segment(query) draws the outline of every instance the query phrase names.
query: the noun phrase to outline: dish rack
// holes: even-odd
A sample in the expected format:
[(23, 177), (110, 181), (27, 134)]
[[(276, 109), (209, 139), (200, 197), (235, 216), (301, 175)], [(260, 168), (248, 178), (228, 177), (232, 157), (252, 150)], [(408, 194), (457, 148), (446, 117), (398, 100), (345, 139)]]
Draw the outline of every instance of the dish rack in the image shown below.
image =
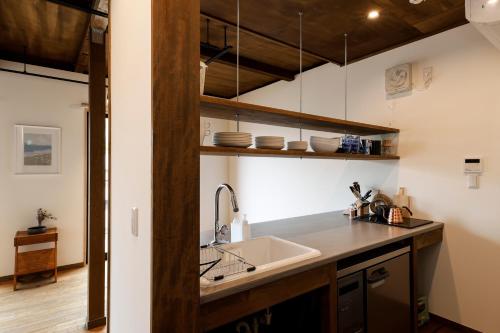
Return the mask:
[(200, 277), (203, 277), (211, 281), (218, 281), (224, 279), (225, 277), (245, 272), (255, 271), (256, 267), (246, 261), (243, 257), (215, 245), (205, 245), (200, 248)]

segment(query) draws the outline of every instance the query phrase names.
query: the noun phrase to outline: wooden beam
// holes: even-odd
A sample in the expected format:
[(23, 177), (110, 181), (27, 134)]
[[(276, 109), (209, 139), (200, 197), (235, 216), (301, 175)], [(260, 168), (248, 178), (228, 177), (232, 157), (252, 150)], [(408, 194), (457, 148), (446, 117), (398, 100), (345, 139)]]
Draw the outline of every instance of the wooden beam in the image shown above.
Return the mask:
[(105, 152), (106, 85), (106, 52), (104, 31), (89, 31), (90, 49), (89, 84), (89, 115), (90, 119), (89, 154), (89, 243), (88, 311), (87, 328), (91, 328), (106, 325), (105, 308)]
[(152, 139), (153, 143), (152, 174), (152, 284), (151, 333), (167, 332), (199, 333), (199, 327), (199, 198), (199, 162), (199, 112), (200, 6), (199, 0), (152, 0)]
[[(87, 73), (89, 64), (89, 43), (88, 34), (85, 34), (82, 38), (80, 50), (78, 54), (74, 63), (74, 71), (82, 73)], [(108, 23), (108, 18), (96, 15), (89, 15), (88, 23), (88, 29), (91, 28), (98, 29), (104, 31), (107, 29)], [(100, 12), (107, 13), (109, 8), (109, 0), (92, 0), (91, 7), (89, 8)]]
[[(283, 47), (293, 48), (294, 49), (299, 50), (299, 47), (276, 39), (257, 32), (248, 28), (240, 26), (240, 31), (252, 36)], [(207, 19), (211, 20), (220, 24), (236, 28), (236, 24), (214, 16), (205, 13), (201, 13), (200, 16)], [(308, 55), (317, 59), (336, 64), (340, 66), (340, 63), (336, 61), (307, 50), (302, 50), (304, 55)]]
[[(240, 56), (239, 63), (240, 69), (246, 70), (252, 72), (262, 74), (276, 78), (282, 80), (289, 81), (293, 81), (295, 77), (295, 73), (291, 71), (271, 65), (254, 60), (249, 58)], [(232, 66), (237, 66), (237, 56), (232, 53), (226, 53), (213, 61)], [(214, 48), (208, 47), (206, 44), (202, 43), (200, 45), (200, 52), (202, 57), (206, 57), (210, 58), (215, 56), (220, 52)]]
[(10, 61), (16, 62), (23, 63), (30, 65), (45, 67), (57, 69), (67, 71), (73, 71), (73, 64), (59, 61), (55, 61), (47, 59), (33, 55), (25, 55), (21, 53), (9, 52), (0, 50), (0, 59)]

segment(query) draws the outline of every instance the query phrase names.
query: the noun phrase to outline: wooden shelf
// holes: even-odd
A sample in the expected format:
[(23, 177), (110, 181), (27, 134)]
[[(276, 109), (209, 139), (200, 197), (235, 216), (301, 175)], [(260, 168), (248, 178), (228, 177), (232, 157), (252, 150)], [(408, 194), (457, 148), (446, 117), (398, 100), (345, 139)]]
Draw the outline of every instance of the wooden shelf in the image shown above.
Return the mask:
[(204, 117), (231, 120), (236, 120), (236, 116), (239, 115), (239, 120), (243, 122), (247, 122), (278, 126), (304, 129), (340, 133), (344, 133), (363, 136), (394, 133), (399, 133), (399, 129), (367, 124), (320, 116), (256, 105), (219, 98), (207, 96), (200, 96), (200, 115)]
[(356, 154), (334, 153), (326, 153), (306, 152), (282, 150), (263, 149), (245, 148), (222, 147), (206, 146), (200, 146), (200, 155), (225, 156), (240, 156), (263, 157), (301, 158), (324, 159), (333, 159), (356, 160), (400, 160), (399, 156), (390, 156), (368, 155)]

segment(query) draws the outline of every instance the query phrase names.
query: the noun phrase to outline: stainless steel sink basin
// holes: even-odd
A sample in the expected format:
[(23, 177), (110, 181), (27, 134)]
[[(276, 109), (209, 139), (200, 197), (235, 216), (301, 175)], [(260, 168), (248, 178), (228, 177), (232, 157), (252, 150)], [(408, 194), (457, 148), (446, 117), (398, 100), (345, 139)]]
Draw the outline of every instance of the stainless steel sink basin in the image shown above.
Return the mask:
[(255, 266), (255, 270), (248, 272), (246, 271), (228, 276), (225, 276), (222, 280), (214, 281), (204, 278), (200, 278), (200, 285), (204, 288), (218, 285), (244, 278), (248, 276), (270, 271), (282, 267), (316, 257), (321, 255), (320, 251), (298, 244), (275, 237), (271, 236), (266, 236), (245, 241), (220, 245), (218, 247), (242, 258), (248, 263)]

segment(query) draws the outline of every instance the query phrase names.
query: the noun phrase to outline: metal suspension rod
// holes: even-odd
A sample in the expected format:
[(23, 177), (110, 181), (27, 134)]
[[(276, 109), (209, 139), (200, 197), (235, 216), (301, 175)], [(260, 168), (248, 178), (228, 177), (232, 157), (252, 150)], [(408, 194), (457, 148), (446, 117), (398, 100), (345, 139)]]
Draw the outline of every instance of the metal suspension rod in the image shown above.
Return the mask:
[(344, 35), (344, 68), (345, 72), (344, 85), (344, 100), (345, 104), (344, 106), (345, 120), (347, 120), (347, 91), (348, 81), (347, 62), (347, 39), (348, 35), (346, 32)]
[[(299, 42), (299, 85), (300, 87), (299, 98), (300, 105), (299, 108), (301, 114), (303, 110), (303, 80), (302, 76), (303, 64), (302, 51), (303, 53), (303, 40), (302, 23), (303, 13), (301, 10), (299, 13), (299, 35), (300, 33)], [(302, 131), (302, 124), (300, 124), (299, 135), (300, 137), (300, 141), (302, 141), (303, 134)]]
[[(236, 74), (237, 78), (236, 91), (236, 100), (238, 103), (239, 99), (239, 83), (240, 77), (239, 79), (240, 72), (239, 74), (240, 53), (240, 0), (237, 0), (237, 63)], [(240, 130), (239, 114), (238, 112), (236, 116), (237, 120), (237, 132), (241, 131)]]

